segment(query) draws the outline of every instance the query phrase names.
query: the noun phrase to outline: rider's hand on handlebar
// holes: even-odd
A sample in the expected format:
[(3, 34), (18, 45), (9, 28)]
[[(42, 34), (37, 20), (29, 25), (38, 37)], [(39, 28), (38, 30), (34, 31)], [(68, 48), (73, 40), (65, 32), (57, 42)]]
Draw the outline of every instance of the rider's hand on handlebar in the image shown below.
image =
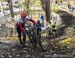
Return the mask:
[(23, 32), (24, 35), (29, 34), (29, 32), (27, 30)]

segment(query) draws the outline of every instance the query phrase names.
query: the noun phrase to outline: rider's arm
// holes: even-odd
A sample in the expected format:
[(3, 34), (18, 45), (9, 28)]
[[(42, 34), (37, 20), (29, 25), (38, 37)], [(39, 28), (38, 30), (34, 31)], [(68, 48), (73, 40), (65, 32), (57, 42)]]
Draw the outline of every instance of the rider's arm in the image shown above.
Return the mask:
[(34, 24), (36, 24), (36, 22), (31, 18), (28, 20), (30, 21)]
[(23, 21), (20, 17), (17, 21), (17, 25), (21, 30), (23, 33), (25, 30), (25, 29), (22, 25)]
[(33, 24), (37, 24), (36, 23), (33, 19), (28, 16), (26, 16), (26, 20), (28, 20), (32, 22)]
[(18, 23), (18, 25), (22, 32), (26, 31), (25, 30), (25, 28), (23, 28), (21, 23)]

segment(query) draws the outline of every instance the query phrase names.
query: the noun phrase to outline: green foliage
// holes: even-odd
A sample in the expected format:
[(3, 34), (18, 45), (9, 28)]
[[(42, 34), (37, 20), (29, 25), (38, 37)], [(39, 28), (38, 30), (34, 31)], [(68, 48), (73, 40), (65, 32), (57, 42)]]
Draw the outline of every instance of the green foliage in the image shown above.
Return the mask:
[(0, 0), (0, 2), (4, 2), (6, 0)]
[(35, 3), (37, 6), (41, 6), (41, 4), (40, 0), (36, 0)]

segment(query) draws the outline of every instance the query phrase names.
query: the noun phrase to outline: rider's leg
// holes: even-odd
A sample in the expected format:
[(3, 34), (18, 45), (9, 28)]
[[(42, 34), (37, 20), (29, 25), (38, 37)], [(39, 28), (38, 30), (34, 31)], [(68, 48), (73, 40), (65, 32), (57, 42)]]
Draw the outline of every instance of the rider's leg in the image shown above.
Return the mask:
[(24, 44), (22, 43), (21, 34), (18, 35), (20, 43), (20, 44)]
[(24, 34), (23, 34), (23, 46), (25, 46), (26, 39), (26, 35)]
[(32, 36), (32, 39), (34, 47), (35, 49), (37, 47), (37, 43), (36, 38), (35, 36)]
[(48, 51), (44, 49), (41, 42), (40, 37), (38, 40), (38, 44), (40, 47), (42, 52)]
[(42, 45), (41, 40), (41, 36), (40, 32), (42, 31), (37, 30), (37, 34), (38, 38), (37, 36), (37, 42), (40, 47), (42, 51), (45, 51)]
[(18, 27), (17, 30), (18, 36), (21, 46), (22, 44), (21, 33), (21, 31)]
[(53, 37), (56, 38), (57, 37), (55, 28), (53, 31)]
[(41, 39), (38, 39), (38, 43), (41, 48), (42, 49), (43, 49), (42, 44), (40, 40)]

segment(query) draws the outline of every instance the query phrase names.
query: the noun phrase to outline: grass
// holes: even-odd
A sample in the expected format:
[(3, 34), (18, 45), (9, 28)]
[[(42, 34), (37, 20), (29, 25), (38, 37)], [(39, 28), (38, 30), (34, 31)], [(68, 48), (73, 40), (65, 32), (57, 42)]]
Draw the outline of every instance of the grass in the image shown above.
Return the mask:
[(74, 47), (75, 45), (75, 39), (73, 38), (68, 37), (70, 38), (66, 38), (63, 40), (59, 41), (59, 42), (62, 46), (66, 45), (68, 47)]
[[(0, 37), (0, 40), (5, 41), (19, 41), (19, 40), (17, 36), (12, 36), (14, 37)], [(26, 37), (27, 42), (29, 40), (27, 36)]]

